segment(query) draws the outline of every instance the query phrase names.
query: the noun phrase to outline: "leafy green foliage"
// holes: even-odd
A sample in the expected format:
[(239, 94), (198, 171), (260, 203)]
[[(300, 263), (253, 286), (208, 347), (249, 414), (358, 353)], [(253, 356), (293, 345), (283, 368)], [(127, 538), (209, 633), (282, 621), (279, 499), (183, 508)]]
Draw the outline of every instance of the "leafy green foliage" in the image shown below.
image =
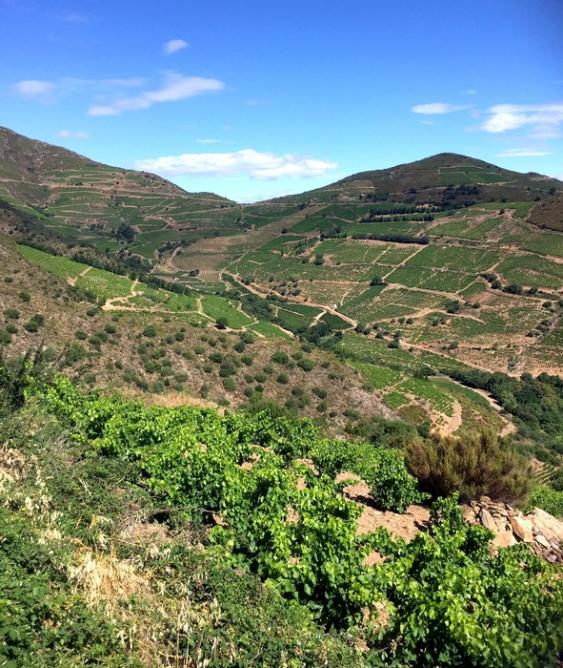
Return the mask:
[(535, 507), (539, 507), (550, 514), (563, 519), (563, 491), (557, 490), (548, 485), (541, 485), (534, 489), (526, 504), (526, 509), (531, 510)]
[(511, 666), (538, 666), (556, 665), (557, 652), (561, 647), (563, 614), (563, 589), (553, 576), (551, 569), (533, 556), (525, 545), (499, 551), (498, 555), (492, 555), (488, 548), (489, 532), (482, 527), (466, 525), (454, 498), (437, 502), (433, 508), (431, 529), (428, 533), (421, 533), (408, 545), (401, 541), (393, 542), (381, 531), (378, 549), (386, 558), (374, 577), (387, 601), (388, 620), (379, 637), (385, 648), (382, 655), (391, 665), (496, 667)]
[[(265, 410), (252, 416), (232, 414), (221, 416), (214, 411), (191, 408), (170, 409), (144, 406), (140, 403), (96, 394), (81, 396), (67, 380), (58, 379), (45, 396), (52, 409), (73, 427), (78, 438), (90, 441), (104, 454), (139, 461), (150, 488), (171, 503), (183, 507), (195, 521), (207, 520), (210, 513), (221, 513), (227, 524), (214, 530), (214, 538), (228, 550), (236, 564), (242, 562), (265, 579), (274, 581), (284, 594), (311, 605), (326, 622), (340, 623), (370, 603), (373, 592), (364, 586), (365, 573), (362, 562), (369, 552), (369, 541), (356, 536), (355, 520), (360, 512), (357, 505), (340, 495), (333, 477), (344, 467), (363, 476), (370, 487), (374, 501), (380, 508), (400, 510), (419, 498), (415, 480), (408, 474), (400, 454), (364, 444), (348, 444), (342, 441), (323, 441), (310, 421), (275, 418)], [(310, 456), (318, 470), (315, 474), (298, 460)], [(338, 462), (334, 461), (333, 452), (339, 452)]]
[(91, 665), (131, 666), (136, 664), (125, 657), (114, 628), (99, 615), (89, 609), (79, 595), (73, 592), (62, 563), (62, 554), (53, 555), (53, 550), (40, 542), (30, 527), (29, 520), (13, 516), (7, 509), (0, 505), (0, 628), (0, 665), (9, 667), (26, 666), (33, 668), (60, 665), (70, 666)]
[(524, 373), (520, 379), (509, 377), (501, 373), (489, 373), (476, 370), (457, 370), (452, 373), (452, 377), (472, 387), (488, 390), (502, 407), (517, 418), (519, 430), (523, 436), (532, 439), (541, 445), (536, 454), (544, 458), (554, 451), (559, 454), (563, 453), (563, 382), (560, 378), (543, 373), (536, 378)]

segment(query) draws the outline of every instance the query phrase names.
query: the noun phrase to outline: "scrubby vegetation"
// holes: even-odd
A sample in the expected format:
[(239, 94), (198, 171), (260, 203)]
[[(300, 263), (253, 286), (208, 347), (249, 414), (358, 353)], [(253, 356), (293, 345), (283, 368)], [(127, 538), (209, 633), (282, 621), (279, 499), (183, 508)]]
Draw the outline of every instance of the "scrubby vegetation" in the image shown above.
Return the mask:
[(407, 447), (407, 459), (410, 471), (421, 481), (422, 487), (435, 496), (447, 496), (457, 491), (465, 501), (485, 495), (498, 499), (512, 501), (522, 499), (526, 494), (530, 481), (530, 473), (525, 459), (514, 451), (510, 444), (503, 442), (490, 430), (470, 436), (445, 438), (436, 436), (424, 439), (413, 439)]
[(534, 451), (539, 457), (553, 460), (553, 454), (563, 455), (563, 381), (559, 377), (542, 374), (534, 378), (529, 374), (522, 375), (520, 379), (510, 378), (503, 374), (494, 374), (473, 370), (456, 370), (451, 375), (470, 387), (475, 387), (489, 391), (502, 407), (517, 418), (522, 437), (530, 439)]
[[(121, 397), (79, 392), (66, 378), (50, 377), (39, 360), (26, 360), (2, 364), (3, 410), (1, 460), (2, 582), (5, 662), (26, 665), (150, 665), (204, 661), (209, 666), (291, 665), (296, 666), (436, 666), (544, 666), (555, 662), (561, 636), (562, 584), (553, 569), (520, 545), (491, 554), (488, 548), (489, 531), (464, 524), (455, 498), (435, 503), (430, 528), (409, 543), (392, 539), (385, 530), (359, 535), (355, 527), (361, 508), (341, 492), (353, 472), (367, 480), (375, 506), (400, 511), (421, 496), (398, 451), (368, 444), (325, 439), (310, 422), (274, 416), (268, 412), (219, 414), (211, 409), (150, 407)], [(367, 560), (375, 551), (386, 559)], [(24, 400), (11, 401), (13, 391)]]

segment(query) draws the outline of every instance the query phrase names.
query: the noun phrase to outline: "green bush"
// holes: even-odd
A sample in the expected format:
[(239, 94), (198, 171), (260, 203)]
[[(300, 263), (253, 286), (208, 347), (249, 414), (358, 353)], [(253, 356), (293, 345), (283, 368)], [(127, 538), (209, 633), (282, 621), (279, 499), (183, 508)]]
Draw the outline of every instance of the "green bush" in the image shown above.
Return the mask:
[(228, 391), (235, 391), (237, 387), (237, 383), (236, 382), (233, 378), (229, 377), (225, 377), (223, 380), (223, 387)]
[(283, 365), (287, 365), (289, 361), (289, 356), (283, 351), (277, 351), (271, 356), (272, 361), (278, 364)]
[(303, 358), (297, 361), (297, 366), (298, 366), (306, 372), (308, 372), (312, 370), (315, 366), (315, 362), (309, 358)]
[(526, 512), (531, 511), (534, 507), (538, 507), (558, 518), (563, 518), (563, 491), (556, 490), (548, 485), (540, 485), (533, 490), (526, 503)]
[(149, 325), (144, 329), (142, 333), (145, 337), (149, 338), (153, 338), (157, 335), (157, 331), (155, 326), (151, 324), (152, 325)]
[(421, 482), (423, 488), (434, 496), (446, 496), (458, 491), (463, 500), (474, 499), (484, 495), (509, 501), (517, 500), (527, 493), (529, 482), (529, 470), (525, 460), (491, 431), (484, 431), (470, 436), (442, 438), (436, 435), (426, 439), (413, 439), (406, 449), (406, 457), (408, 468)]
[(28, 332), (33, 333), (37, 332), (42, 325), (43, 327), (44, 321), (44, 317), (39, 314), (34, 314), (23, 326)]
[(430, 531), (419, 535), (407, 545), (402, 541), (394, 542), (381, 530), (377, 549), (385, 559), (375, 575), (377, 585), (385, 599), (386, 621), (380, 636), (382, 650), (378, 657), (387, 665), (428, 667), (453, 666), (476, 668), (501, 668), (505, 666), (519, 666), (542, 667), (556, 664), (556, 657), (563, 644), (561, 630), (563, 603), (563, 586), (553, 578), (552, 571), (536, 558), (523, 543), (492, 555), (488, 548), (488, 540), (492, 534), (481, 526), (467, 526), (454, 499), (439, 502), (433, 507)]
[(4, 310), (4, 314), (6, 318), (16, 320), (20, 318), (20, 313), (17, 309), (13, 308), (8, 308)]

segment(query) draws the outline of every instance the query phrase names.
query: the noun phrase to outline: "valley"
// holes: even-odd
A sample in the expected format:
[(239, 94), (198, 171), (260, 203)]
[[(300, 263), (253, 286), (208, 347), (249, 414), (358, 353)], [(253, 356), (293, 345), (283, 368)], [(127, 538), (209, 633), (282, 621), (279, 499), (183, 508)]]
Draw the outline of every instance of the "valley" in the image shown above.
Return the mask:
[[(517, 174), (462, 155), (442, 154), (387, 170), (358, 174), (321, 189), (255, 204), (239, 204), (210, 193), (189, 193), (154, 175), (110, 167), (0, 129), (0, 436), (0, 504), (2, 579), (20, 632), (9, 639), (9, 657), (28, 657), (31, 646), (46, 666), (56, 661), (46, 632), (32, 629), (24, 606), (42, 606), (39, 616), (61, 648), (81, 664), (95, 655), (108, 665), (179, 665), (178, 656), (193, 656), (191, 620), (197, 620), (198, 642), (214, 665), (387, 666), (385, 657), (415, 666), (422, 651), (433, 666), (447, 653), (471, 658), (450, 665), (479, 665), (484, 651), (497, 657), (486, 665), (506, 666), (494, 626), (470, 646), (441, 622), (468, 596), (458, 623), (473, 629), (475, 599), (479, 627), (499, 623), (508, 648), (527, 642), (518, 652), (528, 666), (555, 656), (560, 592), (551, 562), (561, 562), (563, 390), (563, 236), (556, 226), (562, 182), (532, 174)], [(84, 610), (67, 629), (58, 601)], [(42, 569), (24, 575), (29, 552)], [(10, 591), (10, 581), (32, 582), (32, 589)], [(264, 632), (264, 625), (284, 630), (282, 641)], [(529, 629), (537, 620), (548, 642)], [(433, 636), (444, 638), (445, 648), (433, 648)], [(436, 595), (436, 575), (445, 598)], [(128, 633), (128, 647), (116, 640)]]
[[(501, 415), (476, 392), (460, 384), (452, 372), (471, 369), (518, 379), (523, 373), (559, 376), (563, 369), (562, 335), (563, 235), (536, 222), (537, 210), (552, 207), (562, 183), (535, 175), (521, 175), (463, 156), (443, 154), (388, 170), (358, 174), (322, 189), (262, 203), (240, 205), (210, 193), (188, 193), (156, 176), (112, 168), (3, 130), (0, 143), (6, 156), (0, 173), (1, 230), (20, 245), (4, 245), (4, 252), (19, 255), (28, 265), (17, 262), (23, 275), (35, 267), (58, 280), (60, 293), (70, 287), (76, 299), (90, 300), (86, 347), (69, 332), (67, 343), (84, 348), (79, 366), (93, 364), (92, 356), (106, 358), (103, 322), (127, 321), (126, 328), (179, 329), (187, 341), (226, 336), (246, 336), (273, 354), (279, 345), (312, 350), (327, 369), (336, 362), (359, 392), (373, 394), (373, 405), (419, 428), (446, 434), (471, 432), (479, 424), (502, 430), (512, 421), (510, 413)], [(314, 400), (304, 399), (295, 359), (285, 375), (258, 373), (256, 382), (239, 359), (232, 373), (223, 377), (200, 356), (199, 370), (190, 367), (176, 352), (177, 362), (156, 370), (145, 353), (129, 353), (126, 370), (107, 367), (96, 379), (137, 391), (151, 389), (185, 391), (225, 404), (272, 399), (341, 429), (358, 410), (353, 404), (327, 411), (326, 388)], [(330, 388), (331, 383), (317, 378), (313, 387)], [(22, 155), (30, 167), (22, 171)]]

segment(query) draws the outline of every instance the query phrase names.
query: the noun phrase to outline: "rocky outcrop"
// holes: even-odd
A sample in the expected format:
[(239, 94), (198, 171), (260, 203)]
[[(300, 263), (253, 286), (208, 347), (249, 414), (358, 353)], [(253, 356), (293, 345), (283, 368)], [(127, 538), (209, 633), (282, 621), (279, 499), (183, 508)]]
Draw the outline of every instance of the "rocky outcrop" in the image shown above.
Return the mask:
[(506, 503), (492, 501), (489, 497), (483, 496), (477, 501), (472, 501), (469, 505), (463, 506), (464, 517), (469, 524), (481, 524), (493, 532), (494, 536), (491, 543), (494, 548), (508, 547), (519, 542), (527, 543), (534, 552), (551, 563), (563, 563), (563, 522), (537, 507), (526, 516)]

